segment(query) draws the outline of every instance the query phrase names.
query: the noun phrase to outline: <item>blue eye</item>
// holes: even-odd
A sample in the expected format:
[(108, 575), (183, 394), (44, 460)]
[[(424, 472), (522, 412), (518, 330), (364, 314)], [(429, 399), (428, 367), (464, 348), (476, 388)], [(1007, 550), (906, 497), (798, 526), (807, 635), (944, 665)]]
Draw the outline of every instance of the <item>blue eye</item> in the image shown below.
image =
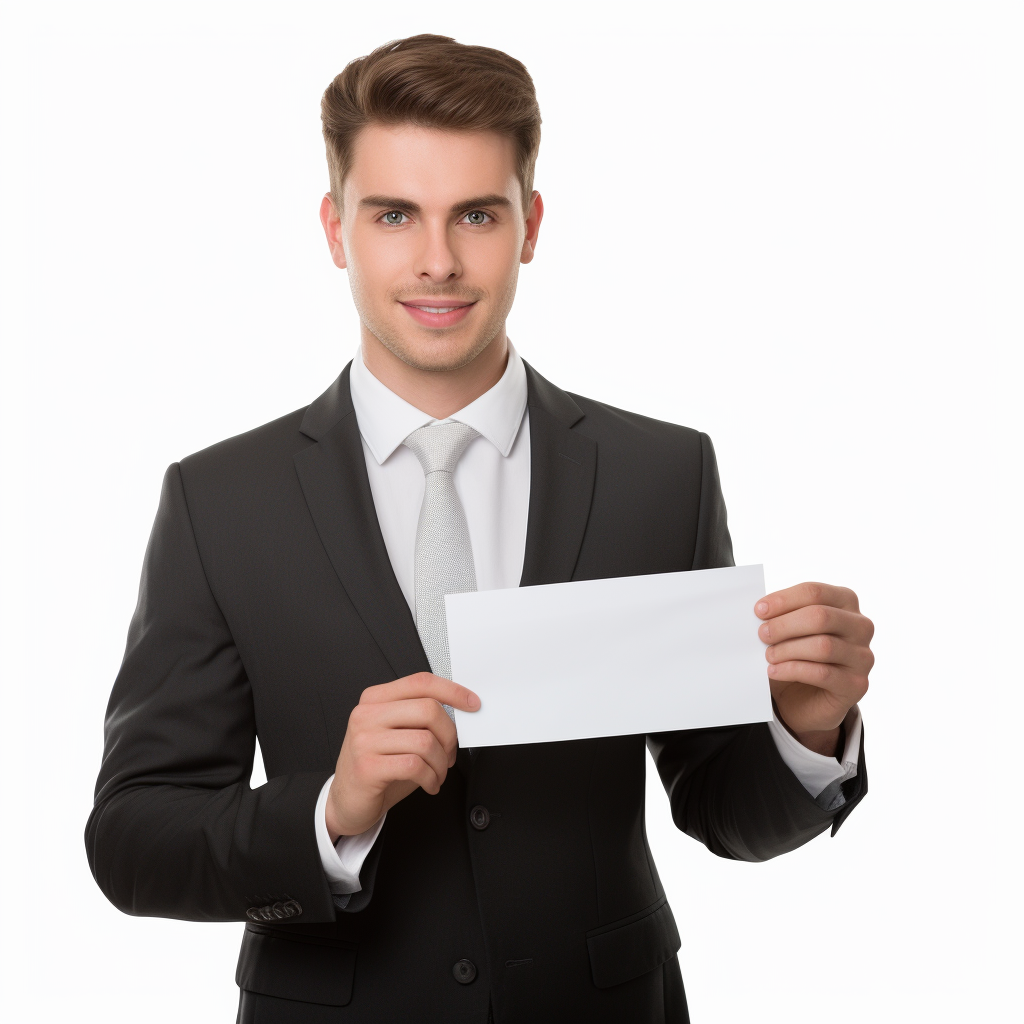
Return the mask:
[(384, 223), (394, 226), (397, 226), (403, 223), (402, 218), (404, 218), (405, 214), (399, 211), (393, 210), (385, 213), (382, 219)]

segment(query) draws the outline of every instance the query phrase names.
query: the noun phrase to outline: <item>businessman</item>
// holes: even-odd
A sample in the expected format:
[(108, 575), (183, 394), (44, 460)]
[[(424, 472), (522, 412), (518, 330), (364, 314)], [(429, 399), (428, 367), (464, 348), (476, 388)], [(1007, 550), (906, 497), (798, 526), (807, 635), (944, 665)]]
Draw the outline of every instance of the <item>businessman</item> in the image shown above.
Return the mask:
[[(308, 407), (183, 459), (167, 469), (124, 659), (107, 708), (105, 751), (85, 840), (94, 876), (109, 900), (129, 914), (246, 922), (237, 975), (242, 1022), (680, 1022), (689, 1019), (678, 963), (679, 934), (643, 830), (646, 747), (653, 753), (677, 826), (722, 857), (763, 861), (837, 828), (867, 791), (859, 701), (867, 689), (872, 628), (849, 589), (808, 582), (764, 597), (756, 606), (776, 715), (772, 722), (739, 727), (468, 750), (459, 748), (450, 708), (472, 713), (481, 702), (451, 675), (443, 608), (444, 593), (727, 566), (734, 563), (714, 453), (708, 436), (567, 393), (537, 374), (505, 336), (520, 267), (534, 258), (545, 208), (533, 184), (541, 121), (532, 81), (522, 64), (501, 52), (426, 34), (387, 45), (348, 65), (323, 94), (322, 113), (330, 182), (320, 214), (333, 262), (346, 271), (361, 325), (361, 348), (328, 389)], [(258, 736), (269, 781), (253, 791), (248, 784)], [(538, 325), (519, 344), (536, 350)]]

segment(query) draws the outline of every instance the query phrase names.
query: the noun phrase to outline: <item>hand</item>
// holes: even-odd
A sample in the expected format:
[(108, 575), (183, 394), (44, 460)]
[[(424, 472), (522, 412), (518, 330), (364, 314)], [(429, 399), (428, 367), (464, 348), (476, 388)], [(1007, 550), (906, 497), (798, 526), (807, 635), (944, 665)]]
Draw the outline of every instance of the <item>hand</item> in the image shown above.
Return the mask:
[(757, 633), (768, 646), (766, 653), (771, 692), (780, 718), (800, 742), (824, 756), (836, 756), (840, 731), (839, 727), (850, 708), (865, 695), (874, 658), (869, 646), (874, 630), (873, 623), (860, 613), (857, 595), (849, 589), (818, 583), (805, 583), (765, 596), (755, 607), (755, 613), (764, 620)]
[(475, 711), (481, 706), (478, 696), (457, 683), (423, 672), (365, 689), (351, 713), (326, 806), (326, 824), (333, 843), (342, 835), (357, 835), (369, 829), (385, 812), (419, 787), (436, 796), (456, 758), (457, 735), (455, 726), (441, 702), (463, 711)]

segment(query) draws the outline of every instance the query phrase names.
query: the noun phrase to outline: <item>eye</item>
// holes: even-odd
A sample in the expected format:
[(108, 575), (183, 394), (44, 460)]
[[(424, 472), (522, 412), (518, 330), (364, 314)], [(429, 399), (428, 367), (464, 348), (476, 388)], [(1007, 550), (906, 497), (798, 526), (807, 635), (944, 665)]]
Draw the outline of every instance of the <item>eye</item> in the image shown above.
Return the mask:
[(474, 226), (482, 226), (492, 219), (490, 215), (482, 211), (471, 211), (465, 215), (465, 221)]
[(399, 226), (404, 222), (403, 219), (407, 216), (400, 211), (392, 210), (385, 213), (381, 219), (382, 222), (390, 226)]

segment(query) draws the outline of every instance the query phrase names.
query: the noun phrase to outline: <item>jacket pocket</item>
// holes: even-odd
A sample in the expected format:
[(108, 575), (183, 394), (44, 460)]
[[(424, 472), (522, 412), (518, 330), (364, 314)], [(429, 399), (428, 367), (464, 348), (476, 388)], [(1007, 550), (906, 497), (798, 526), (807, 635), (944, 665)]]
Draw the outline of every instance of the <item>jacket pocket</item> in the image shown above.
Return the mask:
[(351, 944), (294, 938), (286, 939), (247, 927), (243, 938), (236, 974), (236, 983), (242, 990), (298, 1001), (336, 1006), (347, 1005), (351, 1000), (357, 947)]
[(587, 932), (587, 941), (594, 984), (599, 988), (607, 988), (618, 985), (652, 971), (670, 959), (680, 948), (681, 942), (671, 909), (663, 895), (655, 904), (631, 916)]

